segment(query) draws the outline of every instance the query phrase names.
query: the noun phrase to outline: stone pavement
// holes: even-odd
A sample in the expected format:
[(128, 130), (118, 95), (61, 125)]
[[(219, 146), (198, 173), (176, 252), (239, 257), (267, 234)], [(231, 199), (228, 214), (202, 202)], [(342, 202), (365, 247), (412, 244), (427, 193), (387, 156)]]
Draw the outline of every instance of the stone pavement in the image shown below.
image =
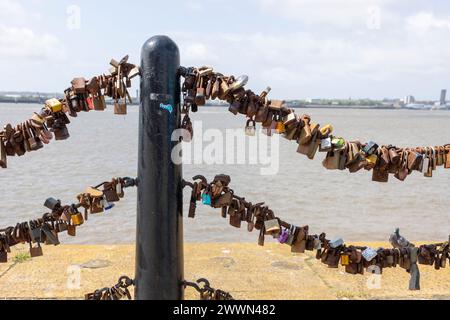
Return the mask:
[[(262, 247), (252, 243), (238, 244), (234, 243), (214, 244), (193, 243), (185, 245), (185, 278), (189, 281), (205, 278), (210, 279), (212, 287), (228, 291), (237, 299), (295, 300), (330, 299), (450, 299), (450, 268), (435, 271), (433, 267), (420, 266), (422, 291), (408, 291), (409, 274), (401, 268), (383, 270), (380, 289), (368, 289), (368, 281), (373, 284), (381, 278), (370, 278), (370, 274), (354, 276), (344, 273), (342, 269), (331, 269), (317, 261), (312, 253), (301, 255), (291, 254), (289, 247), (273, 243)], [(9, 263), (0, 265), (0, 298), (7, 299), (83, 299), (85, 293), (115, 284), (121, 275), (134, 276), (135, 245), (65, 245), (56, 247), (44, 246), (44, 256), (21, 262), (14, 262), (14, 257), (25, 254), (28, 250), (26, 246), (16, 248), (9, 256)], [(198, 294), (189, 288), (186, 292), (186, 298), (190, 300), (198, 300)], [(390, 247), (387, 243), (371, 243), (373, 247), (383, 246)]]

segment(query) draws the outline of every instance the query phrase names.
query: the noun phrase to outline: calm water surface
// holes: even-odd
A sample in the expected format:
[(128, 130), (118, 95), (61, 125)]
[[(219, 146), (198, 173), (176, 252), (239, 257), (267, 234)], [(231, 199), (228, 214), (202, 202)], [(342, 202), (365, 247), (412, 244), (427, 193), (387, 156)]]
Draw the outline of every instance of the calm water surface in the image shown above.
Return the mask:
[[(264, 201), (281, 217), (298, 225), (309, 225), (313, 233), (327, 232), (330, 237), (341, 236), (350, 241), (387, 240), (393, 228), (400, 226), (404, 234), (412, 240), (445, 240), (450, 233), (449, 188), (450, 170), (439, 168), (431, 180), (415, 172), (403, 184), (392, 177), (388, 184), (371, 183), (371, 175), (364, 171), (354, 174), (338, 171), (327, 171), (322, 166), (323, 153), (313, 161), (296, 153), (297, 144), (280, 138), (280, 171), (275, 176), (260, 176), (260, 165), (184, 165), (184, 176), (187, 180), (200, 173), (211, 179), (217, 172), (232, 175), (232, 186), (238, 193), (254, 203)], [(0, 223), (2, 227), (41, 216), (46, 210), (42, 205), (47, 197), (55, 197), (66, 203), (74, 203), (76, 195), (90, 185), (94, 185), (115, 176), (137, 176), (138, 108), (132, 107), (127, 116), (114, 116), (112, 112), (81, 114), (69, 127), (71, 138), (66, 141), (54, 141), (43, 149), (20, 158), (8, 158), (8, 170), (0, 170)], [(399, 146), (440, 145), (450, 142), (450, 112), (441, 111), (374, 110), (299, 110), (308, 113), (320, 124), (333, 123), (336, 134), (353, 139), (374, 140), (381, 144), (394, 144)], [(126, 198), (107, 214), (92, 216), (84, 226), (78, 229), (76, 238), (63, 238), (64, 243), (116, 244), (134, 242), (136, 219), (136, 190), (126, 190)], [(249, 234), (245, 229), (233, 229), (220, 215), (219, 211), (199, 205), (196, 220), (185, 219), (185, 241), (222, 242), (257, 241), (257, 233)], [(210, 108), (199, 111), (193, 118), (202, 121), (203, 129), (217, 128), (224, 132), (227, 128), (243, 128), (245, 122), (242, 117), (235, 117), (223, 108)], [(0, 106), (0, 124), (16, 123), (29, 117), (40, 106), (34, 105), (4, 105)], [(188, 207), (188, 196), (186, 192), (185, 213)]]

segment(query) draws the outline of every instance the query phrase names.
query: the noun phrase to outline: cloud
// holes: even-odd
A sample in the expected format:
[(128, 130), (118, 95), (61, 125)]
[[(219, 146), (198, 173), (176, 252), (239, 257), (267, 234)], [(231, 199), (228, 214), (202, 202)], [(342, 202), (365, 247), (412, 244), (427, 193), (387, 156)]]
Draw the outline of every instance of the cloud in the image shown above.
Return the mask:
[[(323, 26), (346, 28), (351, 27), (366, 27), (373, 17), (374, 12), (374, 8), (378, 8), (393, 2), (393, 0), (374, 0), (369, 2), (361, 0), (257, 0), (261, 9), (265, 12), (291, 20), (294, 20), (306, 25), (320, 24)], [(382, 17), (387, 19), (387, 14)]]
[(445, 41), (446, 35), (435, 34), (422, 38), (405, 28), (404, 20), (400, 19), (394, 29), (383, 30), (379, 33), (372, 33), (368, 30), (358, 34), (350, 33), (340, 35), (307, 31), (298, 32), (238, 33), (178, 34), (176, 41), (185, 44), (181, 46), (182, 50), (183, 63), (190, 66), (213, 65), (219, 72), (238, 75), (245, 73), (250, 76), (250, 88), (259, 91), (269, 85), (273, 88), (272, 96), (276, 98), (327, 97), (365, 97), (382, 98), (386, 96), (398, 97), (414, 92), (419, 97), (427, 95), (423, 91), (423, 81), (427, 81), (427, 86), (443, 86), (442, 79), (446, 79), (450, 66), (450, 45)]
[(23, 28), (0, 26), (0, 57), (5, 58), (22, 58), (42, 60), (63, 60), (65, 57), (65, 51), (57, 37), (50, 34), (45, 34), (39, 35), (29, 28)]
[(407, 18), (406, 21), (406, 27), (410, 30), (422, 34), (427, 32), (433, 29), (445, 29), (450, 30), (450, 17), (444, 18), (436, 18), (433, 12), (420, 12), (416, 14)]
[(14, 25), (18, 25), (27, 22), (31, 19), (33, 20), (40, 19), (40, 14), (33, 12), (28, 12), (24, 6), (20, 2), (16, 0), (0, 0), (0, 20), (2, 24)]
[(34, 31), (29, 25), (33, 25), (33, 23), (39, 20), (40, 15), (36, 12), (32, 12), (28, 10), (22, 5), (20, 1), (14, 0), (0, 0), (0, 57), (9, 59), (14, 58), (29, 59), (37, 61), (42, 60), (47, 60), (56, 61), (65, 59), (66, 54), (63, 46), (57, 37), (49, 33), (39, 34)]
[(0, 0), (0, 18), (4, 19), (12, 17), (17, 18), (25, 17), (26, 13), (24, 8), (18, 1), (10, 0)]

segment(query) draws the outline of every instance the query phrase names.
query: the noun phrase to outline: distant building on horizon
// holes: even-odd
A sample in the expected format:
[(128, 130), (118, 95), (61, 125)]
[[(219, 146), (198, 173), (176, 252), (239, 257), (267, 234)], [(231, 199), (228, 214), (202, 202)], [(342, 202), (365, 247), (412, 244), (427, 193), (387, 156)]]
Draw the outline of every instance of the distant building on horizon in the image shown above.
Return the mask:
[(403, 100), (403, 102), (406, 106), (407, 105), (415, 103), (415, 99), (414, 96), (410, 95), (406, 96)]
[(441, 91), (440, 104), (441, 106), (446, 104), (446, 97), (447, 91), (446, 89), (442, 89)]
[(313, 104), (317, 104), (321, 103), (322, 99), (308, 98), (307, 100), (306, 98), (306, 103)]

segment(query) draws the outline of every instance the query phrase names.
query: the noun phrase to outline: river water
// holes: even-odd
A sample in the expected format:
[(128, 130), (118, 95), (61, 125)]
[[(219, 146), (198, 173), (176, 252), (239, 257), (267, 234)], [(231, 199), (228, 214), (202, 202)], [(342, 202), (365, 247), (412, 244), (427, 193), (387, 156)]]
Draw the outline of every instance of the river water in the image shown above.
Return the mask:
[[(283, 219), (298, 225), (309, 225), (312, 232), (317, 233), (324, 231), (331, 237), (341, 236), (348, 241), (386, 240), (395, 227), (400, 227), (404, 235), (413, 241), (426, 240), (446, 240), (450, 232), (449, 190), (450, 170), (439, 168), (431, 179), (415, 172), (403, 183), (392, 177), (387, 185), (371, 182), (371, 174), (364, 171), (355, 174), (339, 171), (327, 171), (322, 166), (323, 153), (313, 161), (296, 153), (297, 144), (280, 138), (278, 147), (270, 149), (279, 153), (278, 174), (261, 176), (261, 168), (267, 168), (267, 164), (250, 164), (247, 158), (243, 164), (188, 164), (183, 167), (186, 180), (200, 173), (211, 179), (217, 173), (231, 174), (233, 190), (255, 203), (264, 201)], [(45, 199), (51, 196), (68, 203), (74, 203), (76, 195), (87, 187), (118, 176), (137, 176), (138, 107), (130, 107), (128, 116), (114, 116), (111, 109), (102, 113), (95, 112), (80, 114), (69, 126), (71, 138), (65, 141), (54, 141), (42, 150), (28, 154), (21, 158), (8, 158), (9, 169), (0, 170), (0, 223), (2, 227), (41, 216), (46, 210), (43, 206)], [(400, 146), (419, 146), (442, 145), (450, 142), (450, 112), (446, 111), (302, 109), (297, 112), (310, 114), (314, 120), (323, 125), (329, 123), (334, 124), (335, 132), (341, 136), (362, 141), (374, 140), (381, 144), (392, 144)], [(85, 225), (77, 230), (77, 238), (63, 237), (64, 243), (97, 244), (133, 243), (135, 239), (136, 219), (136, 190), (127, 189), (125, 198), (106, 214), (91, 217)], [(229, 226), (220, 216), (220, 211), (198, 205), (196, 220), (185, 219), (184, 230), (186, 242), (222, 242), (257, 241), (257, 233), (248, 234), (245, 226), (240, 230)], [(201, 125), (204, 133), (225, 134), (227, 129), (242, 129), (245, 125), (244, 118), (232, 116), (225, 108), (205, 108), (193, 116), (197, 129)], [(0, 125), (22, 121), (40, 108), (36, 105), (4, 105), (0, 106)], [(202, 148), (185, 145), (195, 155), (202, 154)], [(189, 194), (185, 193), (185, 212), (187, 213)], [(197, 143), (201, 135), (198, 129), (196, 133)], [(207, 130), (216, 128), (219, 132)]]

